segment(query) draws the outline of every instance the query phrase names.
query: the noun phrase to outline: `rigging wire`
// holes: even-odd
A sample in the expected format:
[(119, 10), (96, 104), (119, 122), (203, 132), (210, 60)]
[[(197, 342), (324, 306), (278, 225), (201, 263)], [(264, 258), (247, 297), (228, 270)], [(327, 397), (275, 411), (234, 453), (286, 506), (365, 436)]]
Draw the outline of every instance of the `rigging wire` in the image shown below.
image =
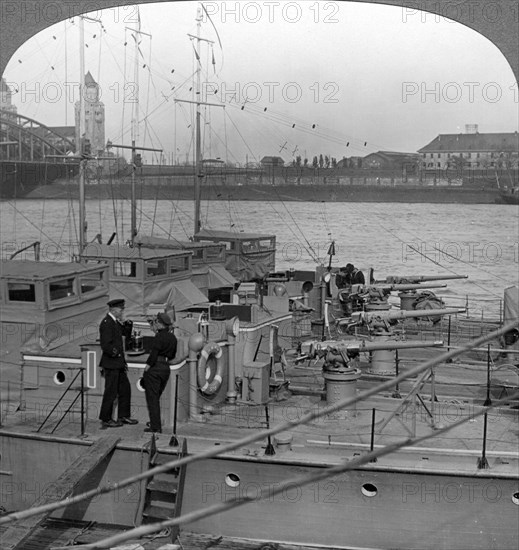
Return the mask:
[(277, 189), (274, 190), (279, 199), (283, 207), (284, 207), (292, 221), (301, 234), (308, 247), (308, 248), (304, 247), (307, 252), (316, 263), (319, 263), (320, 260), (318, 255), (313, 248), (311, 244), (308, 240), (294, 217), (290, 211), (287, 207), (285, 202), (281, 200), (281, 198)]

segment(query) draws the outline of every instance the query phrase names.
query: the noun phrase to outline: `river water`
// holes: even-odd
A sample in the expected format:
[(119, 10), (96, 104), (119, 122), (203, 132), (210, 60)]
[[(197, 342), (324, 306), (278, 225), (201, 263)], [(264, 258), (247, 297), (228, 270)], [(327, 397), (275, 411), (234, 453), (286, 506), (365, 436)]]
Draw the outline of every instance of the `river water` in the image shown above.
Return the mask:
[[(498, 311), (498, 300), (503, 297), (503, 288), (519, 284), (519, 207), (511, 205), (487, 205), (378, 203), (260, 202), (213, 201), (202, 203), (201, 218), (203, 227), (241, 232), (272, 233), (277, 236), (277, 268), (314, 268), (316, 259), (328, 265), (327, 253), (331, 239), (336, 243), (332, 266), (340, 266), (350, 262), (360, 268), (374, 267), (377, 280), (393, 274), (414, 274), (469, 275), (468, 279), (448, 282), (448, 287), (434, 292), (444, 296), (449, 305), (463, 305), (467, 295), (475, 300), (472, 313), (476, 310), (495, 315)], [(78, 205), (64, 200), (20, 200), (0, 202), (2, 258), (36, 240), (42, 241), (42, 260), (67, 261), (77, 242)], [(137, 226), (141, 233), (187, 240), (193, 231), (193, 204), (189, 201), (139, 201), (137, 208)], [(86, 204), (89, 241), (101, 232), (104, 243), (117, 228), (119, 242), (123, 244), (130, 234), (130, 207), (128, 201), (90, 200)]]

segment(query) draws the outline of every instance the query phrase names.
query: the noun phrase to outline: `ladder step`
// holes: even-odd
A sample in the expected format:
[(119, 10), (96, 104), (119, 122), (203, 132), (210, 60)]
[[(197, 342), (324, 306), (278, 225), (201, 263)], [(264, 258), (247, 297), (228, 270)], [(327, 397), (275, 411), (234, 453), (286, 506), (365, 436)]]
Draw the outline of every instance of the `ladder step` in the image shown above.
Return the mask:
[(143, 517), (149, 519), (154, 518), (159, 520), (170, 519), (174, 517), (174, 508), (165, 508), (162, 506), (151, 505), (146, 507), (143, 513)]
[(147, 488), (151, 491), (165, 493), (171, 495), (176, 495), (178, 485), (176, 481), (168, 481), (166, 480), (153, 478), (153, 480), (149, 483)]
[(174, 511), (176, 507), (176, 505), (175, 501), (165, 501), (160, 499), (154, 498), (152, 498), (149, 503), (149, 506), (159, 508), (161, 508), (170, 513)]

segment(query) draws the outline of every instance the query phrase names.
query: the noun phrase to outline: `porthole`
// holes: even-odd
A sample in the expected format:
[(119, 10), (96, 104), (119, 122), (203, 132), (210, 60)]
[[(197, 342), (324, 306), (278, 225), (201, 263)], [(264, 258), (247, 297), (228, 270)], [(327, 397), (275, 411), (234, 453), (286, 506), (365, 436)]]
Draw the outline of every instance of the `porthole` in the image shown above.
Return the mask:
[(142, 377), (138, 379), (136, 383), (136, 387), (138, 391), (142, 392), (146, 391), (144, 389), (143, 383), (143, 379)]
[(226, 485), (230, 487), (234, 488), (238, 487), (240, 483), (240, 479), (239, 476), (233, 473), (231, 473), (226, 475), (225, 480)]
[(515, 505), (519, 505), (519, 492), (515, 492), (512, 496), (512, 501)]
[(66, 377), (65, 373), (62, 371), (57, 371), (54, 376), (53, 379), (54, 383), (57, 385), (62, 385), (65, 383)]
[(367, 497), (373, 497), (377, 495), (378, 491), (377, 487), (374, 485), (370, 483), (366, 483), (362, 485), (361, 490), (362, 494)]

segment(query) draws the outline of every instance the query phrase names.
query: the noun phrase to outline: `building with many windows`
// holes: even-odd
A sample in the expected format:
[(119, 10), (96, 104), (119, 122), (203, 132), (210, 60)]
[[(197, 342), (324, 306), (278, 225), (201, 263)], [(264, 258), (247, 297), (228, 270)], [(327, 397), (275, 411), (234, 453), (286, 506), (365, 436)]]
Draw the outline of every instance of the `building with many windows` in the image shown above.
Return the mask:
[(519, 158), (519, 135), (518, 131), (511, 133), (480, 133), (476, 130), (475, 132), (460, 134), (441, 134), (423, 148), (419, 149), (422, 169), (442, 169), (463, 167), (473, 169), (502, 168), (518, 168)]

